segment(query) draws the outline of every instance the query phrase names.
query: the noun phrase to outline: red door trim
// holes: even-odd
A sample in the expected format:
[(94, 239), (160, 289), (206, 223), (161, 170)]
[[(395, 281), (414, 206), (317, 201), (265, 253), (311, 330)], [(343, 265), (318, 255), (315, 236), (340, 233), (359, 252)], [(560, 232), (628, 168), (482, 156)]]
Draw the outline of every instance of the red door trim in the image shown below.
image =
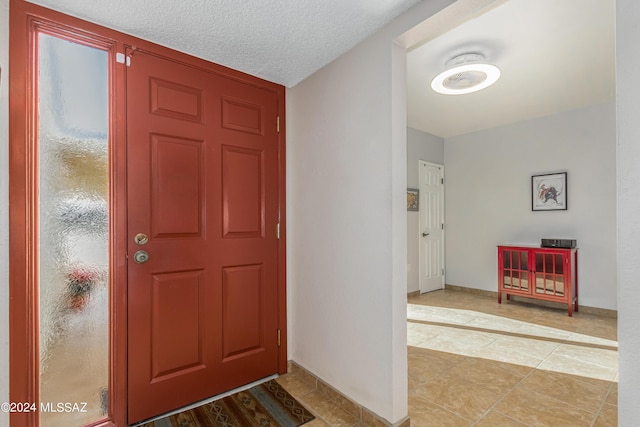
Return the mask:
[(286, 141), (285, 98), (284, 93), (280, 92), (279, 97), (278, 113), (279, 121), (279, 136), (278, 140), (279, 150), (279, 163), (278, 167), (279, 179), (279, 215), (280, 233), (278, 245), (278, 289), (279, 293), (278, 297), (279, 309), (279, 328), (281, 332), (279, 363), (279, 374), (283, 374), (287, 373), (288, 367), (288, 362), (287, 349), (288, 345), (287, 318), (286, 265), (286, 242), (287, 238), (286, 215)]
[[(38, 397), (37, 376), (37, 366), (33, 359), (38, 352), (38, 343), (30, 332), (38, 327), (34, 325), (33, 298), (34, 292), (33, 285), (36, 275), (34, 258), (34, 249), (28, 243), (36, 238), (30, 219), (34, 217), (33, 208), (34, 194), (28, 189), (33, 188), (30, 181), (35, 167), (33, 163), (33, 147), (26, 141), (32, 141), (34, 132), (28, 112), (34, 97), (26, 77), (31, 66), (29, 60), (31, 49), (28, 44), (27, 27), (24, 16), (18, 12), (14, 1), (10, 5), (10, 40), (12, 44), (10, 51), (10, 80), (9, 171), (10, 175), (9, 202), (10, 236), (10, 333), (9, 349), (10, 369), (10, 401), (22, 402), (35, 401)], [(33, 425), (34, 414), (9, 414), (12, 426), (24, 426)]]
[[(33, 110), (37, 104), (36, 71), (37, 44), (34, 36), (39, 32), (46, 33), (108, 51), (112, 58), (115, 54), (119, 44), (97, 26), (17, 0), (10, 2), (10, 166), (10, 298), (10, 401), (15, 402), (39, 403), (39, 385), (38, 294), (37, 290), (38, 258), (37, 235), (38, 231), (37, 192), (37, 123)], [(110, 215), (112, 219), (110, 234), (110, 247), (112, 292), (110, 304), (111, 324), (110, 330), (111, 374), (109, 396), (110, 410), (107, 418), (92, 425), (105, 426), (125, 425), (126, 356), (122, 331), (126, 331), (126, 305), (121, 304), (126, 293), (126, 271), (122, 262), (117, 262), (123, 239), (125, 203), (123, 174), (125, 164), (123, 155), (124, 133), (116, 126), (117, 106), (122, 104), (122, 90), (117, 90), (124, 84), (124, 70), (119, 70), (109, 61), (110, 132), (109, 145), (111, 150), (110, 163)], [(37, 413), (10, 413), (11, 426), (18, 427), (39, 425)]]
[[(34, 74), (36, 46), (32, 37), (34, 26), (57, 36), (108, 49), (112, 55), (133, 46), (168, 57), (185, 64), (221, 74), (277, 93), (280, 122), (279, 147), (279, 195), (280, 239), (278, 243), (278, 278), (279, 328), (281, 332), (281, 346), (279, 350), (279, 374), (287, 373), (286, 256), (286, 232), (285, 91), (283, 86), (252, 76), (97, 25), (20, 0), (10, 0), (9, 176), (10, 274), (10, 338), (9, 342), (10, 366), (10, 401), (15, 402), (38, 402), (39, 362), (37, 279), (38, 252), (35, 244), (37, 236), (37, 149), (35, 145), (37, 133), (36, 122), (32, 112), (36, 102)], [(127, 318), (126, 209), (126, 69), (110, 60), (110, 158), (111, 278), (112, 282), (110, 347), (111, 355), (111, 381), (109, 391), (109, 418), (92, 426), (126, 426), (127, 400), (126, 367)], [(11, 413), (11, 427), (37, 427), (37, 413)]]

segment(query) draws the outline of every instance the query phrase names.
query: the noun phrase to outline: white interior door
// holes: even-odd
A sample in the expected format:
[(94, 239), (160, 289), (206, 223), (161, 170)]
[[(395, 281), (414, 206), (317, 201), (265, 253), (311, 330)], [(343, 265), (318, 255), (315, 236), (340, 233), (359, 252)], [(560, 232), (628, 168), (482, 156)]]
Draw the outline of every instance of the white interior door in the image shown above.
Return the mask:
[(423, 293), (444, 288), (444, 184), (443, 180), (444, 174), (444, 166), (423, 161), (420, 161), (419, 167), (420, 213), (420, 292)]

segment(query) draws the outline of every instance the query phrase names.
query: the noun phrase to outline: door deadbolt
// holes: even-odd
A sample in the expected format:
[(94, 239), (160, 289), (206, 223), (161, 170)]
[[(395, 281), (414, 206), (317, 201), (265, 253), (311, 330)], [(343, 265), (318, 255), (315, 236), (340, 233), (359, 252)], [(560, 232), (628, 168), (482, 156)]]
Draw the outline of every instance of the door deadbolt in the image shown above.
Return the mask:
[(139, 245), (143, 245), (147, 243), (148, 241), (148, 237), (146, 234), (140, 233), (134, 237), (134, 242)]
[(137, 251), (134, 255), (134, 261), (141, 264), (147, 262), (149, 258), (149, 254), (145, 251), (141, 250), (139, 251)]

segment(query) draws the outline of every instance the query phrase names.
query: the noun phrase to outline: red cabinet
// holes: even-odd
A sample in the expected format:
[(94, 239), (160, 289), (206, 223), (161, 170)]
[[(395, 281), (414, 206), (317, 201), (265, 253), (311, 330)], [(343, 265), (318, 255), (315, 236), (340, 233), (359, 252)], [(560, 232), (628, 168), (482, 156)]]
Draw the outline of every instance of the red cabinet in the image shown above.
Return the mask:
[(578, 249), (546, 248), (531, 246), (498, 246), (498, 303), (501, 303), (502, 294), (506, 294), (508, 300), (511, 295), (515, 295), (567, 304), (568, 308), (568, 315), (572, 316), (574, 310), (578, 312)]

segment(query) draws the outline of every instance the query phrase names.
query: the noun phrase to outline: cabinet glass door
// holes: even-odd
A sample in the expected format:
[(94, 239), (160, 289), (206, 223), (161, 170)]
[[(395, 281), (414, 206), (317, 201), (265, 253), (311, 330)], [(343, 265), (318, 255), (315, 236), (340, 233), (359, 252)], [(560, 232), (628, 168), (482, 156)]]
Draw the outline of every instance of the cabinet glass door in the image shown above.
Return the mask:
[(503, 287), (507, 289), (518, 290), (525, 292), (529, 292), (528, 252), (519, 250), (504, 250), (504, 263), (502, 271), (503, 276)]
[(538, 253), (535, 253), (535, 293), (540, 295), (559, 296), (565, 296), (564, 255), (555, 253)]

